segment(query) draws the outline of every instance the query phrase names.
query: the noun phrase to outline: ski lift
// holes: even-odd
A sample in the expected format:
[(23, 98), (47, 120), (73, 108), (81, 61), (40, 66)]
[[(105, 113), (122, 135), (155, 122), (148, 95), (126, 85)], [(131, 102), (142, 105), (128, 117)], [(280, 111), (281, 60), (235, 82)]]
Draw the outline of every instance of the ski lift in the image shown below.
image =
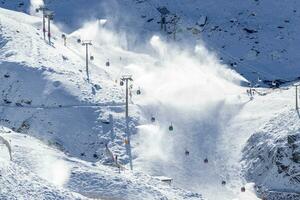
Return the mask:
[(136, 93), (138, 94), (136, 95), (141, 95), (141, 91), (140, 88), (139, 88)]
[(109, 67), (110, 65), (109, 59), (106, 63), (106, 66)]
[(151, 122), (155, 122), (156, 118), (155, 120), (155, 117), (152, 116), (151, 118)]
[(188, 156), (189, 156), (189, 151), (187, 150), (185, 150), (185, 155)]
[(226, 185), (226, 181), (223, 180), (222, 183), (222, 185)]
[(120, 81), (120, 86), (123, 86), (124, 84), (124, 82), (122, 81)]
[(54, 15), (50, 13), (51, 14), (45, 16), (51, 20), (54, 20)]
[(81, 43), (81, 39), (77, 39), (77, 43)]
[(94, 56), (90, 56), (90, 60), (94, 61), (92, 60), (94, 60)]
[(171, 125), (169, 127), (169, 131), (173, 131), (174, 128), (173, 127), (172, 122)]
[(245, 187), (241, 187), (241, 192), (245, 192), (246, 191)]
[(206, 157), (204, 160), (204, 163), (208, 164), (206, 163), (208, 163), (208, 159)]

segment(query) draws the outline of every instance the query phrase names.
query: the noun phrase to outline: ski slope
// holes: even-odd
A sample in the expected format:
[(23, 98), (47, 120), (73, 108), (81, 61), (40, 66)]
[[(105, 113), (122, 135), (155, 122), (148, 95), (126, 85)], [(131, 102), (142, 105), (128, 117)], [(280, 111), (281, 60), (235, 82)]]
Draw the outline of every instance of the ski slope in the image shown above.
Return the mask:
[[(114, 8), (118, 7), (117, 11), (122, 11), (118, 16), (123, 16), (124, 12), (133, 14), (120, 24), (121, 19), (109, 18), (109, 12), (94, 17), (83, 15), (84, 24), (80, 29), (73, 19), (83, 13), (70, 11), (64, 16), (62, 12), (69, 3), (68, 1), (53, 1), (49, 6), (56, 11), (56, 20), (52, 30), (53, 39), (50, 45), (42, 39), (40, 15), (35, 17), (3, 9), (0, 13), (0, 58), (1, 62), (0, 75), (2, 82), (1, 125), (16, 131), (11, 141), (19, 145), (24, 142), (21, 134), (30, 135), (28, 140), (35, 141), (43, 146), (24, 158), (16, 154), (19, 163), (13, 162), (11, 169), (13, 173), (19, 170), (38, 169), (30, 175), (39, 184), (46, 178), (51, 198), (78, 198), (153, 199), (199, 199), (203, 197), (209, 199), (257, 199), (252, 183), (266, 184), (255, 176), (247, 176), (248, 172), (242, 171), (251, 159), (241, 162), (244, 148), (253, 145), (248, 139), (261, 127), (276, 115), (288, 112), (293, 108), (294, 92), (289, 87), (285, 90), (257, 89), (262, 95), (256, 94), (252, 101), (247, 95), (246, 88), (247, 80), (220, 60), (220, 53), (209, 41), (220, 37), (211, 33), (203, 33), (200, 41), (195, 41), (186, 48), (171, 42), (159, 30), (156, 23), (149, 26), (145, 19), (132, 21), (143, 13), (148, 17), (154, 15), (153, 5), (159, 3), (143, 1), (132, 6), (132, 1), (116, 2), (99, 8)], [(124, 141), (124, 89), (118, 85), (121, 75), (132, 74), (134, 79), (131, 91), (130, 106), (130, 131), (134, 134), (132, 139), (134, 162), (134, 174), (126, 171), (118, 175), (116, 169), (100, 165), (110, 161), (105, 152), (105, 143), (118, 158), (121, 164), (128, 164)], [(274, 60), (270, 63), (267, 57), (255, 58), (264, 64), (257, 63), (250, 52), (247, 63), (240, 62), (240, 66), (235, 69), (241, 73), (244, 66), (255, 65), (256, 74), (247, 70), (243, 74), (247, 79), (257, 81), (257, 77), (267, 80), (279, 79), (278, 75), (285, 71), (284, 78), (294, 79), (298, 71), (291, 67), (298, 57), (288, 53), (291, 64), (283, 67)], [(89, 52), (95, 59), (90, 62), (90, 82), (86, 81), (84, 47), (77, 43), (77, 39), (93, 41)], [(232, 40), (236, 40), (235, 36), (227, 36), (225, 31), (224, 38), (225, 45), (233, 45), (225, 51), (242, 58), (242, 46), (236, 47)], [(56, 153), (50, 160), (59, 160), (54, 169), (47, 170), (48, 160), (44, 160), (38, 152), (43, 152), (45, 147), (50, 149), (46, 155)], [(175, 188), (164, 185), (144, 173), (154, 176), (165, 176), (173, 178)], [(176, 13), (186, 13), (191, 8), (175, 3), (170, 5), (160, 1)], [(66, 174), (57, 174), (59, 178), (66, 176), (65, 180), (52, 180), (56, 175), (46, 173), (42, 170), (57, 172), (57, 168), (65, 170)], [(223, 20), (225, 16), (215, 19), (208, 13), (211, 29)], [(263, 14), (267, 7), (264, 3), (256, 5), (247, 1), (244, 6), (258, 6)], [(253, 45), (247, 43), (248, 34), (240, 33), (245, 48)], [(62, 30), (67, 30), (67, 46), (63, 46)], [(81, 5), (85, 8), (98, 8), (94, 3)], [(205, 5), (213, 13), (219, 8), (212, 5)], [(283, 186), (279, 184), (277, 188), (267, 185), (270, 189), (279, 191)], [(30, 8), (30, 4), (25, 3), (22, 9), (27, 12)], [(293, 1), (288, 5), (287, 10), (298, 4)], [(233, 2), (224, 6), (224, 12), (232, 6)], [(184, 16), (184, 20), (195, 19), (199, 17)], [(239, 191), (244, 185), (247, 189), (245, 194)], [(4, 6), (14, 9), (15, 4), (11, 3)], [(263, 38), (271, 29), (267, 28), (266, 32), (260, 33)], [(183, 26), (189, 26), (193, 21), (183, 22)], [(268, 46), (265, 39), (261, 39), (262, 46)], [(237, 23), (232, 29), (245, 27)], [(290, 45), (283, 40), (278, 46)], [(276, 66), (278, 71), (271, 69), (264, 66)], [(229, 27), (226, 23), (218, 26), (222, 28)], [(179, 38), (189, 35), (185, 31)], [(105, 65), (107, 61), (111, 62), (109, 68)], [(172, 124), (174, 131), (167, 130)], [(280, 3), (276, 3), (276, 8), (282, 7)], [(62, 23), (69, 23), (69, 27), (65, 27)], [(139, 88), (141, 95), (135, 95)], [(246, 20), (243, 15), (238, 20)], [(155, 122), (151, 122), (151, 117), (155, 117)], [(156, 15), (153, 23), (160, 17)], [(39, 199), (42, 194), (35, 193)], [(24, 194), (29, 194), (23, 187)], [(176, 10), (182, 7), (187, 10)], [(295, 48), (292, 44), (289, 51)], [(246, 170), (253, 170), (251, 166)], [(230, 15), (226, 19), (234, 17)]]
[(32, 137), (17, 133), (2, 127), (1, 135), (10, 141), (13, 149), (13, 161), (11, 162), (6, 158), (7, 152), (1, 147), (1, 164), (1, 199), (97, 199), (191, 199), (201, 199), (200, 195), (195, 193), (189, 193), (162, 183), (158, 180), (138, 172), (134, 173), (123, 171), (119, 174), (117, 168), (94, 164), (70, 157)]
[[(59, 39), (61, 32), (53, 26), (54, 36), (53, 44), (49, 45), (44, 41), (40, 33), (40, 18), (33, 17), (23, 14), (1, 9), (1, 76), (2, 82), (1, 125), (10, 128), (18, 133), (2, 135), (13, 143), (13, 163), (8, 163), (7, 174), (9, 178), (20, 171), (33, 170), (28, 179), (32, 178), (36, 182), (31, 182), (27, 184), (37, 184), (31, 194), (28, 190), (29, 185), (17, 190), (15, 197), (9, 195), (15, 186), (5, 184), (11, 180), (4, 180), (3, 184), (7, 185), (7, 191), (2, 195), (8, 199), (33, 197), (31, 198), (60, 199), (110, 198), (121, 199), (203, 199), (198, 193), (188, 192), (165, 184), (140, 172), (132, 173), (126, 170), (119, 175), (117, 168), (100, 165), (110, 159), (105, 152), (105, 143), (118, 156), (120, 164), (126, 164), (128, 160), (123, 143), (124, 135), (123, 115), (124, 106), (122, 88), (116, 86), (114, 74), (105, 70), (105, 66), (99, 67), (91, 63), (91, 80), (88, 84), (85, 75), (82, 71), (85, 62), (78, 47), (76, 34), (70, 41), (70, 47), (65, 47)], [(121, 48), (112, 49), (116, 52), (122, 52)], [(16, 180), (21, 182), (25, 180), (16, 176)], [(46, 188), (41, 192), (39, 186)], [(129, 55), (137, 57), (129, 53), (123, 52)], [(101, 56), (97, 62), (101, 62)], [(134, 115), (133, 121), (138, 115)], [(106, 58), (102, 60), (105, 64)], [(28, 149), (24, 148), (28, 145)]]

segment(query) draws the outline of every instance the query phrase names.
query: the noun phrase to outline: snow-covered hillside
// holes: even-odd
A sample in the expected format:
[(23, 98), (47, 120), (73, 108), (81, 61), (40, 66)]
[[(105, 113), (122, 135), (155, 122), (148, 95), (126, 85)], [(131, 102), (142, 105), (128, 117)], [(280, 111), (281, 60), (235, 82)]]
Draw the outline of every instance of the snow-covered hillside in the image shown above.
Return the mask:
[(0, 194), (1, 199), (48, 199), (92, 199), (97, 198), (104, 199), (201, 199), (200, 195), (195, 193), (187, 192), (177, 188), (173, 188), (168, 185), (162, 183), (158, 180), (150, 177), (141, 173), (130, 173), (123, 171), (119, 174), (117, 168), (108, 167), (101, 165), (89, 163), (67, 156), (32, 137), (13, 132), (10, 129), (2, 128), (1, 135), (11, 142), (13, 153), (13, 162), (8, 162), (6, 158), (7, 152), (1, 150), (1, 166), (0, 170), (1, 174), (0, 181), (1, 185)]
[[(201, 195), (176, 188), (165, 184), (140, 172), (132, 173), (126, 170), (119, 174), (117, 168), (99, 164), (111, 158), (105, 152), (105, 143), (114, 154), (119, 156), (119, 164), (126, 164), (128, 160), (124, 150), (123, 115), (124, 106), (122, 88), (116, 86), (114, 74), (104, 70), (106, 66), (100, 67), (90, 64), (91, 81), (87, 82), (85, 74), (81, 71), (84, 67), (84, 59), (80, 56), (82, 52), (78, 47), (76, 34), (80, 32), (74, 33), (73, 41), (69, 40), (68, 47), (64, 47), (60, 38), (61, 33), (54, 27), (54, 39), (51, 45), (46, 44), (40, 33), (40, 19), (23, 14), (1, 9), (1, 75), (3, 83), (1, 87), (2, 94), (1, 113), (1, 125), (10, 128), (18, 133), (10, 131), (4, 131), (1, 135), (12, 143), (13, 161), (2, 166), (1, 196), (5, 199), (78, 199), (92, 198), (115, 199), (202, 199)], [(111, 47), (112, 54), (133, 56), (142, 59), (144, 55), (131, 55), (118, 48)], [(81, 160), (94, 161), (101, 161), (97, 163), (87, 163)], [(102, 57), (98, 56), (94, 63), (100, 62)], [(14, 175), (28, 173), (27, 177)], [(7, 155), (4, 147), (1, 155)], [(38, 138), (44, 142), (38, 141), (29, 135)], [(104, 56), (101, 62), (107, 61)], [(16, 188), (16, 184), (21, 186)], [(25, 183), (26, 178), (29, 182)], [(65, 155), (60, 151), (64, 151)]]
[[(108, 1), (90, 0), (88, 3), (83, 0), (70, 1), (50, 0), (44, 0), (50, 9), (55, 11), (55, 21), (63, 27), (69, 32), (78, 28), (86, 22), (94, 19), (107, 18), (109, 22), (108, 26), (118, 32), (126, 35), (129, 48), (135, 48), (149, 39), (155, 33), (159, 33), (165, 36), (169, 34), (160, 31), (160, 14), (156, 8), (165, 7), (171, 12), (167, 20), (170, 21), (173, 15), (179, 16), (180, 20), (177, 26), (177, 42), (184, 41), (180, 44), (186, 46), (186, 42), (194, 44), (199, 39), (205, 41), (209, 49), (217, 53), (220, 60), (235, 69), (249, 80), (256, 82), (259, 80), (293, 80), (299, 77), (300, 72), (297, 66), (299, 59), (298, 53), (299, 49), (299, 37), (298, 39), (299, 31), (300, 17), (299, 13), (300, 3), (296, 0), (267, 0), (263, 1), (249, 0), (244, 1), (236, 0), (228, 2), (223, 0), (205, 1), (187, 0), (189, 1), (175, 0), (171, 1), (167, 0), (118, 0)], [(29, 12), (30, 8), (29, 0), (17, 1), (4, 1), (2, 3), (2, 7)], [(167, 32), (173, 32), (173, 28), (171, 23), (168, 24)], [(32, 0), (32, 2), (42, 2), (39, 0)]]
[[(248, 81), (266, 86), (273, 80), (295, 80), (300, 72), (295, 64), (299, 61), (297, 39), (299, 19), (299, 1), (237, 1), (226, 2), (217, 0), (205, 2), (190, 0), (184, 3), (180, 1), (133, 0), (117, 1), (82, 0), (16, 1), (2, 0), (0, 6), (11, 10), (0, 9), (0, 92), (0, 125), (5, 128), (1, 136), (11, 141), (13, 148), (13, 161), (8, 163), (4, 157), (2, 170), (6, 175), (0, 184), (5, 185), (4, 198), (13, 199), (27, 198), (32, 193), (27, 189), (32, 185), (38, 185), (32, 191), (35, 199), (80, 199), (91, 198), (114, 199), (199, 199), (206, 198), (210, 200), (257, 199), (256, 192), (259, 197), (282, 198), (299, 193), (298, 183), (290, 180), (298, 180), (298, 147), (285, 140), (288, 133), (297, 146), (297, 116), (294, 110), (294, 91), (290, 86), (280, 89), (256, 88), (253, 99), (246, 93)], [(132, 138), (134, 172), (127, 171), (129, 159), (126, 151), (124, 87), (119, 86), (120, 77), (130, 74), (134, 76), (130, 84), (129, 127)], [(44, 3), (55, 12), (51, 44), (43, 39), (41, 13), (36, 13), (35, 8)], [(176, 41), (173, 41), (172, 23), (167, 23), (167, 33), (160, 30), (160, 16), (156, 8), (164, 6), (172, 13), (167, 18), (168, 22), (175, 14), (181, 18), (176, 27)], [(92, 40), (90, 48), (90, 81), (87, 80), (85, 69), (85, 49), (79, 41)], [(119, 164), (126, 169), (119, 174), (110, 155), (118, 156)], [(172, 186), (159, 182), (156, 176), (165, 176), (173, 178)], [(26, 179), (33, 180), (17, 190), (12, 178), (21, 184)], [(12, 176), (19, 173), (25, 173), (26, 177)], [(61, 35), (66, 35), (66, 47)], [(8, 195), (14, 190), (15, 198)], [(266, 158), (269, 151), (275, 152)], [(245, 187), (246, 192), (240, 192)]]
[[(258, 188), (264, 197), (264, 193), (268, 193), (268, 191), (263, 191), (267, 188), (270, 192), (275, 191), (284, 192), (280, 198), (281, 199), (299, 199), (300, 195), (298, 194), (299, 188), (299, 157), (299, 114), (294, 109), (279, 114), (268, 122), (262, 129), (261, 131), (251, 136), (245, 149), (243, 161), (245, 163), (245, 167), (246, 176), (249, 180), (254, 181), (259, 185), (263, 186), (263, 188)], [(269, 196), (273, 196), (271, 192)], [(286, 196), (290, 193), (290, 197)], [(276, 199), (280, 199), (277, 197), (274, 195)]]

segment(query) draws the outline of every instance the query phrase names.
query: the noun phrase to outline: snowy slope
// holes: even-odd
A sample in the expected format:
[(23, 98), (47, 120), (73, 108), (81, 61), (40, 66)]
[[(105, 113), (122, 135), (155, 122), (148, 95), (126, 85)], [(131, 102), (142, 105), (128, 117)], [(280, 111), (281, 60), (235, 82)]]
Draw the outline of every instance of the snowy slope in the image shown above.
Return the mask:
[[(55, 21), (69, 31), (75, 30), (88, 21), (107, 17), (109, 26), (119, 33), (125, 34), (130, 48), (135, 48), (141, 43), (145, 43), (154, 33), (165, 34), (160, 32), (160, 15), (156, 8), (165, 6), (170, 11), (172, 15), (177, 14), (181, 19), (178, 25), (178, 42), (183, 41), (181, 45), (186, 46), (186, 42), (194, 44), (199, 39), (204, 41), (210, 49), (217, 53), (219, 58), (250, 80), (257, 83), (258, 78), (262, 80), (292, 80), (298, 77), (300, 72), (297, 66), (299, 58), (297, 52), (299, 51), (298, 42), (299, 29), (298, 26), (300, 21), (299, 10), (300, 6), (298, 0), (274, 0), (261, 1), (247, 0), (242, 2), (238, 0), (227, 2), (220, 0), (208, 1), (210, 2), (190, 0), (189, 1), (175, 0), (150, 0), (100, 1), (92, 0), (88, 2), (81, 0), (72, 1), (48, 0), (44, 1), (56, 14)], [(30, 5), (28, 1), (23, 1), (25, 5), (19, 6), (19, 1), (3, 1), (2, 7), (30, 12)], [(204, 27), (200, 26), (203, 22), (203, 17), (207, 17), (207, 21)], [(168, 32), (172, 32), (172, 26), (168, 23)], [(32, 2), (42, 2), (33, 0)]]
[(271, 193), (274, 192), (283, 192), (283, 195), (276, 199), (286, 199), (289, 193), (293, 194), (289, 199), (300, 199), (299, 190), (299, 132), (299, 115), (294, 109), (278, 114), (272, 119), (258, 132), (251, 136), (244, 151), (243, 161), (245, 166), (244, 167), (247, 179), (254, 181), (259, 185), (263, 187), (261, 189), (262, 196), (276, 196)]
[[(2, 35), (1, 39), (3, 46), (1, 50), (1, 57), (2, 63), (1, 67), (2, 91), (2, 123), (20, 132), (29, 132), (38, 137), (60, 145), (72, 155), (79, 156), (83, 153), (85, 154), (84, 158), (89, 160), (98, 158), (97, 151), (101, 145), (104, 147), (105, 140), (98, 137), (99, 132), (110, 134), (111, 126), (103, 123), (108, 120), (110, 112), (115, 118), (120, 118), (118, 108), (123, 106), (121, 95), (122, 91), (116, 87), (114, 82), (105, 71), (92, 65), (90, 70), (93, 75), (90, 83), (87, 83), (85, 75), (82, 71), (84, 68), (84, 61), (77, 51), (73, 51), (63, 46), (60, 42), (56, 42), (55, 46), (49, 46), (42, 40), (39, 32), (35, 27), (40, 28), (38, 19), (28, 17), (23, 14), (18, 14), (2, 10), (1, 23)], [(16, 116), (16, 110), (21, 112)], [(98, 73), (93, 73), (95, 69)], [(86, 149), (90, 152), (85, 153)]]
[(1, 146), (1, 151), (2, 155), (1, 162), (1, 190), (1, 199), (86, 199), (90, 198), (113, 199), (202, 199), (200, 195), (195, 193), (189, 193), (177, 188), (174, 188), (155, 179), (141, 173), (131, 173), (127, 171), (122, 171), (119, 175), (117, 168), (88, 163), (65, 155), (59, 151), (49, 147), (37, 139), (14, 132), (6, 128), (2, 128), (1, 135), (12, 143), (13, 155), (13, 161), (9, 162), (6, 158), (7, 153), (5, 148)]
[[(2, 82), (1, 124), (23, 134), (16, 134), (16, 138), (8, 138), (14, 143), (13, 150), (14, 161), (12, 165), (18, 164), (8, 176), (10, 179), (12, 173), (17, 173), (17, 170), (25, 170), (33, 169), (34, 174), (29, 176), (39, 185), (43, 185), (43, 178), (51, 183), (58, 184), (63, 189), (50, 188), (49, 198), (72, 198), (73, 192), (79, 193), (89, 198), (142, 199), (202, 199), (201, 195), (165, 185), (158, 180), (139, 172), (133, 173), (126, 171), (118, 175), (116, 168), (102, 166), (100, 163), (106, 161), (108, 157), (105, 153), (106, 142), (114, 154), (119, 156), (119, 162), (124, 165), (128, 162), (124, 147), (123, 118), (124, 103), (122, 98), (123, 90), (115, 85), (115, 78), (120, 77), (120, 69), (115, 69), (110, 72), (105, 70), (106, 66), (98, 66), (91, 64), (91, 82), (87, 83), (85, 75), (81, 70), (84, 66), (84, 59), (80, 56), (81, 52), (76, 41), (79, 34), (84, 35), (80, 30), (74, 35), (68, 47), (64, 47), (57, 38), (50, 46), (44, 41), (39, 33), (40, 25), (38, 18), (31, 17), (23, 14), (1, 9), (1, 72)], [(148, 56), (133, 54), (111, 46), (111, 54), (123, 54), (127, 59), (138, 58), (144, 61), (149, 60)], [(31, 194), (25, 188), (20, 188), (20, 193), (16, 192), (19, 199)], [(45, 190), (32, 192), (38, 199), (48, 194)], [(71, 156), (90, 161), (100, 161), (99, 164), (84, 163), (84, 161), (69, 158)], [(105, 63), (106, 57), (98, 56), (94, 63), (100, 62)], [(25, 141), (26, 135), (31, 135), (41, 139), (44, 144), (30, 137)], [(54, 27), (54, 37), (59, 38), (61, 33)], [(27, 150), (24, 146), (34, 147), (36, 143), (40, 143), (37, 148)], [(94, 49), (100, 52), (103, 47), (95, 44)], [(7, 191), (13, 190), (14, 185), (7, 185)], [(63, 155), (58, 151), (51, 148), (62, 150), (69, 156)], [(9, 194), (5, 193), (5, 198), (10, 198)], [(18, 177), (16, 181), (24, 181)]]

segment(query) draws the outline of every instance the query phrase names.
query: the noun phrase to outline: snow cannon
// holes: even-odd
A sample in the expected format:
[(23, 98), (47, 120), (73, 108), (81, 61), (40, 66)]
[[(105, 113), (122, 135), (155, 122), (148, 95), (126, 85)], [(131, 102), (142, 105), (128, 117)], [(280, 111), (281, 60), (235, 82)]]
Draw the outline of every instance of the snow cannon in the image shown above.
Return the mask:
[(245, 192), (246, 191), (245, 187), (241, 187), (241, 192)]
[(169, 127), (169, 131), (173, 131), (174, 128), (173, 127), (172, 122), (171, 125)]
[(151, 120), (152, 123), (155, 122), (156, 118), (155, 120), (155, 116), (154, 118), (152, 115)]

